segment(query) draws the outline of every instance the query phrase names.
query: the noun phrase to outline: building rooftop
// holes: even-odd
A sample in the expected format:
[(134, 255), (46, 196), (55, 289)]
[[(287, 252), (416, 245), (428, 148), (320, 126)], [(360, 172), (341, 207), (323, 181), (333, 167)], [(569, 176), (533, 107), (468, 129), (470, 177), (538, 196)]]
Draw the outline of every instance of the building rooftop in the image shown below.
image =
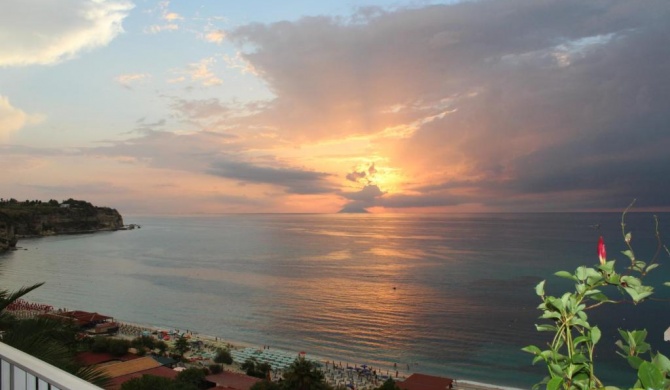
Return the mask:
[(428, 375), (424, 374), (414, 373), (402, 382), (397, 383), (402, 390), (443, 390), (453, 388), (453, 379)]

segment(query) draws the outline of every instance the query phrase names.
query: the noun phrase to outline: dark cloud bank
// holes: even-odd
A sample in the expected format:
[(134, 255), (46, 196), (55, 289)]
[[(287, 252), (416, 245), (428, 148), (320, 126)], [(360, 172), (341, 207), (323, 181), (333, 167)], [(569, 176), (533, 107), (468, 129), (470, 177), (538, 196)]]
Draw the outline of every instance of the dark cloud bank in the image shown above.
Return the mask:
[[(348, 21), (309, 17), (296, 22), (246, 26), (229, 34), (246, 50), (245, 57), (267, 82), (278, 98), (252, 120), (260, 122), (281, 119), (276, 125), (285, 131), (284, 136), (323, 138), (378, 132), (385, 127), (408, 123), (449, 111), (421, 124), (412, 135), (391, 145), (395, 167), (420, 158), (418, 171), (459, 165), (469, 167), (469, 177), (447, 178), (413, 188), (413, 195), (401, 196), (368, 190), (357, 195), (374, 195), (355, 199), (356, 194), (344, 195), (355, 209), (372, 206), (412, 207), (478, 203), (504, 210), (547, 210), (625, 207), (633, 197), (649, 208), (670, 206), (670, 109), (670, 1), (498, 0), (402, 9), (391, 12), (370, 9)], [(395, 104), (403, 109), (389, 111)]]

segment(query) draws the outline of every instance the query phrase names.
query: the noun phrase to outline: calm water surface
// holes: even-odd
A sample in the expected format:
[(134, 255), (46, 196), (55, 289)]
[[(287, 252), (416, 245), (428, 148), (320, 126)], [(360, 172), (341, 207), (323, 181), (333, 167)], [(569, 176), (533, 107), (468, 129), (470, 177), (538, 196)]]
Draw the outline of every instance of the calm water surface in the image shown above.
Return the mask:
[[(192, 330), (241, 342), (271, 346), (354, 363), (381, 364), (391, 369), (394, 363), (414, 371), (528, 388), (543, 377), (542, 367), (532, 367), (531, 356), (518, 350), (525, 344), (546, 344), (548, 335), (536, 333), (538, 299), (533, 288), (541, 279), (548, 279), (549, 290), (569, 287), (560, 279), (550, 276), (556, 271), (597, 263), (596, 244), (599, 235), (605, 235), (611, 259), (622, 249), (619, 213), (607, 214), (526, 214), (410, 215), (227, 215), (184, 217), (125, 217), (126, 223), (140, 223), (138, 230), (20, 240), (20, 250), (0, 255), (0, 286), (11, 289), (45, 280), (46, 285), (30, 294), (29, 299), (57, 306), (102, 312), (127, 321)], [(603, 379), (632, 386), (634, 373), (614, 353), (615, 327), (647, 327), (652, 344), (663, 348), (662, 332), (670, 323), (667, 302), (651, 302), (635, 309), (621, 305), (594, 313), (592, 319), (605, 329), (600, 355)], [(639, 258), (651, 258), (655, 249), (652, 214), (631, 213), (627, 225), (633, 230)], [(667, 267), (661, 267), (656, 278), (669, 280)], [(670, 232), (665, 215), (661, 214), (661, 228)], [(599, 232), (591, 227), (601, 223)]]

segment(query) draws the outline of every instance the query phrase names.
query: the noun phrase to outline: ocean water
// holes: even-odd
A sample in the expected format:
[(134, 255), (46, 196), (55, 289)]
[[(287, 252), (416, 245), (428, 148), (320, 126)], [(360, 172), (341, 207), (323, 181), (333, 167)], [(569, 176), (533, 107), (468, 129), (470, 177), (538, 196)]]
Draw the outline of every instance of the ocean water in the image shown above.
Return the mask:
[[(139, 223), (142, 229), (20, 240), (20, 250), (0, 255), (0, 287), (10, 289), (39, 282), (47, 283), (27, 297), (32, 300), (66, 308), (87, 310), (112, 315), (121, 320), (193, 331), (239, 342), (270, 346), (352, 364), (368, 364), (393, 370), (394, 362), (398, 369), (526, 388), (540, 381), (545, 373), (541, 366), (531, 366), (532, 357), (519, 349), (528, 344), (545, 345), (550, 334), (535, 332), (539, 301), (533, 286), (547, 278), (548, 291), (557, 294), (570, 286), (565, 280), (552, 276), (554, 272), (597, 263), (596, 245), (599, 234), (606, 238), (609, 256), (624, 264), (620, 213), (554, 213), (546, 214), (367, 215), (270, 214), (173, 217), (125, 216), (125, 223)], [(605, 331), (598, 349), (598, 373), (608, 384), (633, 385), (635, 374), (615, 352), (616, 328), (647, 328), (651, 345), (670, 355), (662, 334), (670, 324), (668, 301), (655, 301), (636, 306), (624, 304), (601, 308), (589, 315)], [(652, 214), (630, 213), (626, 225), (632, 231), (638, 258), (651, 259), (656, 249)], [(658, 258), (663, 265), (651, 276), (655, 282), (670, 280), (667, 255)], [(661, 231), (670, 233), (669, 214), (659, 214)], [(669, 297), (668, 288), (659, 287), (659, 297)]]

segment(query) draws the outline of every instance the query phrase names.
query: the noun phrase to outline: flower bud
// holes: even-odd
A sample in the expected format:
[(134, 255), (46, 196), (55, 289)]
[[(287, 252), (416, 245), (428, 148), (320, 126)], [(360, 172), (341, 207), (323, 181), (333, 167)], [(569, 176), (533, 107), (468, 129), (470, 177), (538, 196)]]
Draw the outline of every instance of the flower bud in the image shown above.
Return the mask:
[(606, 250), (604, 240), (602, 236), (599, 237), (598, 246), (598, 254), (600, 262), (603, 266), (606, 262)]

